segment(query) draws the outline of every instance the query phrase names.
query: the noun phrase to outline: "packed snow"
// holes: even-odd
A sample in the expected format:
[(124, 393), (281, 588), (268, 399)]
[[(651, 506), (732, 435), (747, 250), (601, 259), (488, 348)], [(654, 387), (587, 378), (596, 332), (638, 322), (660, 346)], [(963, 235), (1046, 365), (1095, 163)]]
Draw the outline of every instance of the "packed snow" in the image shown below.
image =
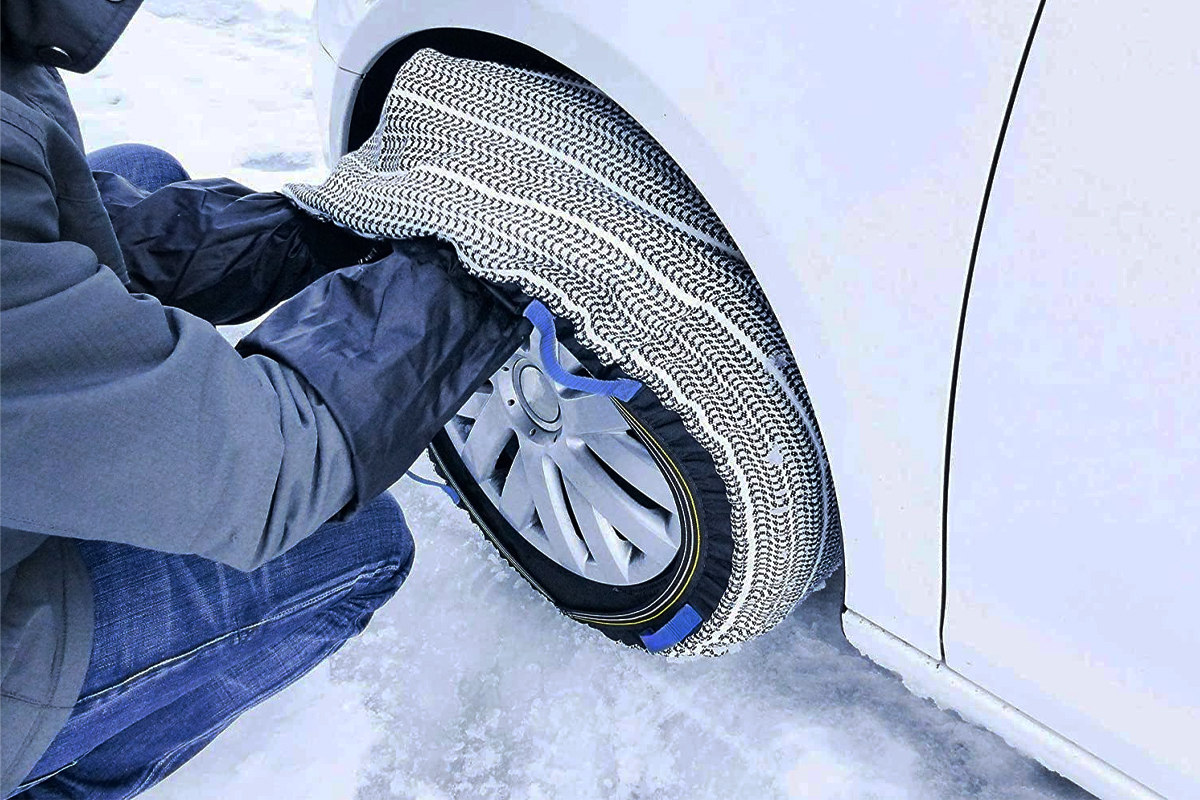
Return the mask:
[[(671, 661), (621, 647), (560, 615), (515, 574), (438, 490), (404, 482), (395, 489), (418, 543), (418, 557), (408, 582), (362, 635), (309, 675), (244, 716), (211, 746), (146, 796), (157, 800), (223, 797), (306, 798), (689, 798), (990, 798), (1009, 800), (1088, 797), (1085, 792), (1014, 751), (997, 737), (911, 695), (895, 676), (873, 665), (846, 643), (840, 631), (841, 575), (771, 633), (718, 660)], [(137, 16), (114, 53), (90, 75), (68, 79), (90, 148), (137, 140), (170, 149), (198, 177), (224, 175), (268, 191), (290, 180), (319, 180), (323, 171), (309, 75), (309, 3), (304, 0), (153, 0)]]

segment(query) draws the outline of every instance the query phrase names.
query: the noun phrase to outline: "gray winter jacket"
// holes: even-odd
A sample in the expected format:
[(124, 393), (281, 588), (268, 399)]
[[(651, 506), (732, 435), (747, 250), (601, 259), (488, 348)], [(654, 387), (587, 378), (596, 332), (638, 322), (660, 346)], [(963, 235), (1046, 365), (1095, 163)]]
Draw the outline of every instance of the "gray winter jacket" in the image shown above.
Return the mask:
[[(98, 539), (211, 558), (246, 571), (293, 546), (334, 515), (346, 515), (394, 482), (481, 380), (498, 368), (528, 330), (521, 319), (459, 268), (452, 249), (430, 241), (396, 243), (392, 254), (366, 266), (350, 266), (370, 248), (361, 239), (303, 217), (278, 194), (258, 194), (224, 180), (181, 182), (147, 195), (114, 175), (90, 172), (73, 111), (55, 66), (86, 72), (100, 62), (137, 8), (138, 0), (3, 0), (0, 244), (0, 715), (2, 719), (0, 797), (22, 782), (71, 713), (89, 661), (92, 630), (92, 588), (74, 540)], [(212, 326), (251, 319), (291, 297), (235, 350)]]

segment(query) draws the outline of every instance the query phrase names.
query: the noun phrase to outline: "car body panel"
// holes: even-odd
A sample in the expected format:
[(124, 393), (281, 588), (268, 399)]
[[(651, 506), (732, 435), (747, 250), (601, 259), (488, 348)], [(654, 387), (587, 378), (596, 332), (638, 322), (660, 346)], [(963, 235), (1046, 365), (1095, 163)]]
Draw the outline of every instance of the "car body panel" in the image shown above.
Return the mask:
[(984, 228), (965, 327), (950, 478), (946, 659), (948, 666), (1163, 794), (1175, 798), (1200, 797), (1200, 752), (1194, 735), (1200, 719), (1200, 639), (1194, 619), (1200, 596), (1195, 574), (1200, 554), (1200, 220), (1199, 116), (1194, 103), (1200, 70), (1200, 13), (1194, 5), (1145, 2), (1100, 8), (1080, 1), (1059, 0), (1047, 6), (1006, 138)]
[(322, 137), (322, 141), (326, 146), (325, 159), (329, 162), (328, 144), (331, 138), (328, 134), (329, 121), (331, 117), (331, 106), (335, 93), (334, 84), (340, 71), (335, 61), (321, 44), (318, 37), (314, 35), (310, 41), (310, 55), (313, 99)]
[[(342, 71), (362, 74), (396, 39), (427, 28), (460, 27), (492, 32), (534, 47), (599, 85), (651, 132), (693, 179), (729, 228), (772, 301), (809, 388), (835, 476), (848, 564), (847, 605), (931, 656), (940, 657), (939, 625), (942, 599), (942, 492), (949, 385), (964, 284), (979, 206), (1001, 119), (1036, 4), (1035, 0), (959, 4), (862, 2), (798, 7), (792, 3), (679, 2), (599, 4), (575, 0), (511, 3), (336, 0), (318, 5), (320, 40)], [(352, 96), (334, 96), (329, 123), (334, 154), (341, 153)]]
[(1192, 4), (1131, 3), (1103, 7), (1075, 0), (1047, 4), (1002, 152), (983, 233), (967, 313), (954, 424), (948, 517), (945, 655), (950, 668), (1169, 798), (1200, 797), (1200, 700), (1197, 565), (1200, 561), (1200, 246), (1200, 113), (1195, 105), (1200, 72), (1200, 11)]
[(1035, 755), (1041, 763), (1101, 798), (1121, 798), (1125, 800), (1162, 800), (1162, 796), (1023, 712), (1011, 704), (958, 674), (944, 663), (931, 658), (848, 609), (843, 616), (843, 631), (851, 643), (878, 664), (903, 676), (905, 685), (912, 692), (958, 712), (965, 718), (990, 730), (1018, 749)]

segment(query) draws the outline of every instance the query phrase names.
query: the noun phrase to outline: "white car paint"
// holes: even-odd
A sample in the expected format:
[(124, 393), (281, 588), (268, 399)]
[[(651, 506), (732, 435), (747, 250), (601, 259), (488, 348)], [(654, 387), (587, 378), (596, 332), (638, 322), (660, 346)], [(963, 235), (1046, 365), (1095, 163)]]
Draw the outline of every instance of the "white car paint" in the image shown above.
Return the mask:
[[(954, 451), (946, 654), (942, 648), (942, 493), (953, 359), (974, 232), (1001, 121), (1037, 5), (1036, 0), (960, 4), (859, 2), (798, 7), (793, 3), (513, 1), (445, 0), (319, 0), (316, 87), (331, 160), (346, 150), (350, 112), (360, 78), (389, 46), (410, 33), (443, 26), (483, 30), (525, 43), (564, 63), (608, 92), (655, 136), (697, 183), (735, 237), (775, 306), (810, 390), (832, 464), (845, 534), (847, 633), (855, 645), (940, 702), (960, 709), (1082, 785), (1106, 797), (1153, 797), (1147, 786), (1190, 788), (1178, 797), (1200, 796), (1181, 721), (1163, 708), (1194, 695), (1196, 681), (1185, 673), (1198, 654), (1186, 603), (1149, 627), (1175, 625), (1174, 643), (1188, 642), (1189, 652), (1152, 668), (1127, 658), (1129, 639), (1082, 627), (1066, 637), (1075, 651), (1084, 642), (1089, 663), (1124, 663), (1167, 694), (1143, 694), (1169, 728), (1157, 738), (1128, 734), (1124, 750), (1085, 738), (1088, 732), (1123, 730), (1132, 711), (1092, 678), (1063, 693), (1072, 660), (1037, 641), (1034, 626), (1079, 618), (1056, 604), (1072, 598), (1093, 575), (1063, 560), (1096, 552), (1067, 540), (1035, 571), (1029, 559), (1000, 548), (961, 546), (979, 529), (997, 543), (1011, 530), (994, 521), (1022, 512), (1019, 541), (1043, 548), (1051, 534), (1033, 513), (1037, 490), (1049, 492), (1052, 462), (1037, 465), (1042, 479), (1026, 481), (1035, 493), (1023, 508), (1009, 508), (996, 488), (1016, 479), (1009, 457), (1040, 458), (1020, 430), (1012, 431), (1015, 453), (995, 454), (996, 403), (1008, 389), (989, 357), (1009, 340), (983, 333), (988, 311), (979, 291), (1002, 292), (986, 302), (1021, 310), (1021, 296), (990, 276), (988, 265), (1020, 256), (1021, 219), (1028, 170), (1044, 170), (1037, 154), (1002, 159), (997, 208), (1012, 207), (1008, 248), (999, 222), (988, 227), (972, 302)], [(1102, 55), (1086, 50), (1087, 28), (1050, 37), (1034, 46), (1042, 60), (1057, 57), (1052, 47), (1083, 48), (1084, 57), (1128, 65), (1134, 52), (1109, 42)], [(1148, 592), (1129, 608), (1166, 608), (1187, 585), (1134, 586), (1154, 562), (1137, 554), (1122, 592)], [(1121, 526), (1101, 526), (1112, 554), (1130, 552)], [(1195, 239), (1195, 220), (1176, 215), (1176, 244)], [(1176, 565), (1196, 563), (1195, 533), (1186, 533)], [(972, 511), (972, 485), (992, 504), (993, 519)], [(1176, 269), (1176, 298), (1196, 288)], [(1099, 106), (1072, 109), (1099, 125)], [(1042, 88), (1049, 103), (1065, 90), (1053, 82)], [(1060, 80), (1089, 68), (1076, 63), (1060, 69)], [(1139, 334), (1132, 329), (1112, 335), (1127, 345)], [(1053, 188), (1050, 172), (1028, 187)], [(1109, 227), (1112, 248), (1121, 243), (1121, 227)], [(1041, 213), (1061, 213), (1064, 194)], [(1176, 745), (1153, 755), (1166, 734)], [(1186, 498), (1186, 485), (1162, 484)], [(1010, 647), (1030, 648), (1010, 662)], [(1195, 360), (1186, 366), (1194, 393)], [(1103, 609), (1120, 605), (1114, 592)], [(1046, 384), (1044, 402), (1057, 400)]]
[(985, 223), (967, 314), (954, 424), (949, 514), (945, 661), (950, 667), (1101, 758), (1127, 771), (1167, 798), (1200, 797), (1200, 635), (1197, 631), (1200, 494), (1200, 144), (1200, 43), (1200, 10), (1194, 4), (1145, 2), (1106, 6), (1074, 0), (1055, 0), (1046, 6), (1004, 145)]
[(877, 663), (901, 675), (907, 688), (918, 696), (929, 698), (998, 734), (1014, 747), (1036, 756), (1043, 765), (1071, 778), (1099, 798), (1124, 798), (1128, 800), (1161, 800), (1161, 796), (1108, 763), (1093, 755), (1004, 700), (963, 677), (941, 662), (931, 658), (852, 611), (847, 609), (843, 615), (843, 631), (851, 643)]
[[(721, 216), (772, 299), (810, 390), (832, 463), (846, 539), (848, 604), (928, 654), (940, 656), (941, 566), (941, 498), (950, 374), (966, 271), (983, 185), (1014, 72), (1036, 3), (1002, 0), (948, 13), (938, 2), (825, 4), (802, 10), (789, 3), (593, 3), (584, 1), (485, 3), (468, 0), (366, 3), (345, 1), (319, 5), (319, 39), (343, 72), (362, 73), (392, 43), (409, 32), (438, 27), (467, 27), (500, 34), (533, 46), (599, 85), (647, 128), (691, 176)], [(349, 97), (335, 97), (329, 122), (335, 153), (343, 148)]]

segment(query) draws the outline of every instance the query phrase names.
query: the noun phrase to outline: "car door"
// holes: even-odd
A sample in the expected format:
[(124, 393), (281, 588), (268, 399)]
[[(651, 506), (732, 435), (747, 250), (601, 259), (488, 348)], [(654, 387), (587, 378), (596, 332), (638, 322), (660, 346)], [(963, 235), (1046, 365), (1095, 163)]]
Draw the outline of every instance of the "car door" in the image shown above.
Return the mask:
[(964, 330), (952, 438), (946, 553), (945, 659), (949, 667), (1167, 798), (1200, 797), (1200, 699), (1198, 615), (1200, 601), (1200, 301), (1200, 44), (1200, 12), (1192, 2), (1096, 4), (1073, 0), (1050, 0), (1040, 23), (1003, 147), (981, 238)]

